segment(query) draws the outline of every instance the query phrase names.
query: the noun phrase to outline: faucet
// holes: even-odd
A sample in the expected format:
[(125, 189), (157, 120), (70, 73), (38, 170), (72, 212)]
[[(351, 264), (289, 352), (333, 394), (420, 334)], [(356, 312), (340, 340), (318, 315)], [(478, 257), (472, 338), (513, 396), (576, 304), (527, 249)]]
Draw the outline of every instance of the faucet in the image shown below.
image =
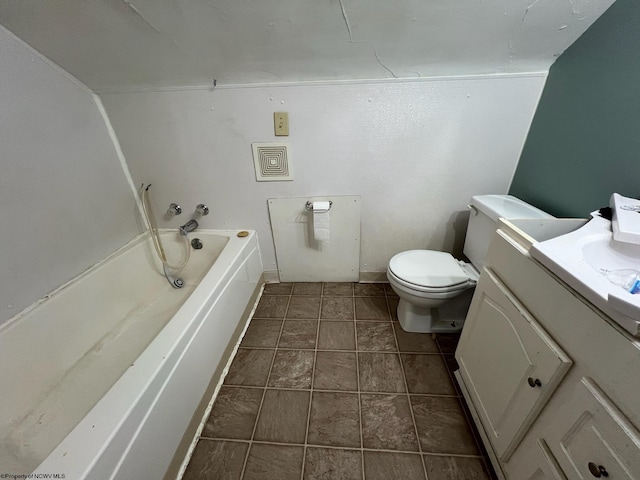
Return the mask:
[(194, 219), (192, 219), (182, 226), (179, 227), (180, 234), (184, 235), (186, 236), (188, 232), (189, 233), (193, 231), (197, 228), (198, 228), (198, 222)]

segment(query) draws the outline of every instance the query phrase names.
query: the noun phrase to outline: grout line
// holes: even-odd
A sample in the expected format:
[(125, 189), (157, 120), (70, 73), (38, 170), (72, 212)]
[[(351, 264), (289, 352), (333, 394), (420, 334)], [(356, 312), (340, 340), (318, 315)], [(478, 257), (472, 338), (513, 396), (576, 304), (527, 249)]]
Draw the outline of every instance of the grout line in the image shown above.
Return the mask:
[(313, 397), (315, 376), (315, 372), (317, 364), (317, 358), (319, 337), (321, 310), (322, 312), (322, 304), (324, 288), (324, 283), (321, 283), (321, 288), (317, 322), (314, 352), (314, 357), (311, 375), (310, 391), (305, 434), (304, 441), (303, 457), (300, 475), (300, 479), (303, 480), (307, 455), (308, 436), (310, 424), (310, 419)]
[[(398, 357), (400, 364), (402, 372), (405, 387), (407, 394), (407, 398), (409, 409), (414, 427), (414, 431), (418, 447), (418, 451), (422, 454), (422, 447), (419, 434), (411, 400), (410, 392), (407, 379), (403, 361), (401, 353), (398, 353)], [(426, 479), (428, 479), (424, 457), (421, 456), (421, 463), (423, 467), (423, 471)], [(393, 328), (394, 338), (395, 343), (396, 341), (396, 347), (399, 352), (399, 343), (397, 337), (396, 330), (397, 329)]]
[[(388, 354), (396, 353), (418, 355), (434, 355), (441, 356), (441, 354), (437, 352), (430, 352), (410, 350), (402, 351), (404, 350), (393, 351), (385, 350), (387, 351), (377, 350), (350, 350), (315, 348), (319, 351), (338, 353), (355, 353), (359, 351), (363, 353), (390, 353)], [(271, 350), (277, 347), (273, 346), (241, 346), (240, 349), (255, 350)], [(316, 350), (312, 348), (305, 348), (283, 347), (278, 346), (277, 348), (281, 350)], [(312, 319), (307, 319), (307, 321), (316, 321)], [(370, 322), (368, 321), (358, 321), (357, 322)], [(387, 322), (376, 322), (379, 323), (389, 323)], [(326, 321), (325, 319), (320, 321)], [(353, 323), (353, 320), (349, 321)]]
[[(357, 393), (358, 399), (359, 424), (360, 442), (360, 450), (361, 464), (362, 480), (365, 480), (364, 448), (363, 420), (360, 377), (359, 360), (359, 354), (357, 328), (357, 324), (355, 308), (355, 295), (352, 302), (354, 318), (353, 326), (354, 332), (354, 340), (356, 348), (355, 352), (356, 362)], [(355, 293), (355, 285), (353, 288), (354, 295)]]
[[(377, 448), (340, 446), (306, 443), (307, 447), (334, 450), (349, 450), (354, 451), (390, 453), (406, 454), (426, 456), (441, 457), (471, 458), (481, 460), (485, 459), (482, 455), (478, 455), (440, 452), (425, 452), (405, 450), (398, 450)], [(249, 443), (265, 445), (290, 446), (300, 447), (306, 444), (301, 444), (285, 442), (279, 442), (259, 440), (252, 440), (232, 438), (201, 437), (202, 440), (213, 441), (219, 441), (243, 443)]]
[[(306, 392), (315, 391), (325, 393), (354, 394), (358, 394), (360, 392), (354, 390), (321, 389), (317, 388), (300, 388), (288, 387), (270, 386), (264, 387), (245, 385), (231, 385), (225, 384), (224, 387), (237, 388), (246, 388), (274, 390), (280, 390)], [(400, 392), (394, 391), (370, 391), (360, 390), (361, 393), (368, 395), (400, 395), (418, 397), (428, 397), (451, 398), (459, 398), (458, 395), (450, 394), (415, 393)], [(373, 353), (371, 352), (358, 352), (361, 353)]]
[[(277, 354), (277, 346), (283, 331), (285, 323), (283, 319), (274, 352), (266, 379), (262, 397), (260, 403), (254, 424), (249, 445), (243, 464), (240, 478), (241, 480), (244, 476), (249, 456), (260, 416), (265, 398), (266, 397), (267, 387), (272, 370)], [(293, 286), (291, 291), (285, 312), (285, 319), (289, 308), (293, 291)]]

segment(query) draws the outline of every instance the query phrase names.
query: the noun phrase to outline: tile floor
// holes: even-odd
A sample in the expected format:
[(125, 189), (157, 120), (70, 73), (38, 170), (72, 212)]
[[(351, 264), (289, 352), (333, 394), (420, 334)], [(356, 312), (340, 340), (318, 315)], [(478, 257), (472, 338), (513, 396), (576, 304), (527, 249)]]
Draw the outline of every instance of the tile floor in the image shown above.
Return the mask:
[(385, 284), (317, 283), (283, 283), (267, 285), (200, 438), (183, 479), (250, 480), (341, 480), (412, 479), (445, 480), (488, 480), (492, 478), (468, 421), (451, 373), (455, 365), (454, 352), (458, 336), (410, 334), (400, 329), (395, 313), (399, 297)]

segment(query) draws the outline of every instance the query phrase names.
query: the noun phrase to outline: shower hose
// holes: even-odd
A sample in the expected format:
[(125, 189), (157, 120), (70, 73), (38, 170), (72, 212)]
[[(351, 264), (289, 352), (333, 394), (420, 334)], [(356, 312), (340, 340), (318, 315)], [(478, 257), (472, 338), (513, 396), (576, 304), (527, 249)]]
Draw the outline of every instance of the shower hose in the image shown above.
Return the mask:
[(145, 187), (142, 183), (141, 192), (142, 204), (144, 215), (148, 225), (155, 250), (164, 267), (174, 270), (180, 270), (186, 266), (190, 258), (190, 251), (191, 249), (187, 235), (180, 235), (184, 240), (186, 251), (186, 257), (182, 263), (175, 265), (169, 263), (159, 234), (157, 224), (155, 212), (149, 197), (149, 191), (151, 184)]

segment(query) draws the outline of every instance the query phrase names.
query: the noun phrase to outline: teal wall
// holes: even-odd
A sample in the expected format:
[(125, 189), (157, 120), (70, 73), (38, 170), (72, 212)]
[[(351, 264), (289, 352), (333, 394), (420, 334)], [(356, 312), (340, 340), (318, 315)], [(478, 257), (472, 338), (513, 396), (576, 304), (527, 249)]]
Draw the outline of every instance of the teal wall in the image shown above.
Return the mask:
[(560, 56), (551, 69), (510, 189), (510, 193), (557, 216), (584, 217), (590, 212), (608, 204), (611, 193), (616, 192), (627, 196), (640, 197), (640, 0), (617, 0), (575, 43)]

